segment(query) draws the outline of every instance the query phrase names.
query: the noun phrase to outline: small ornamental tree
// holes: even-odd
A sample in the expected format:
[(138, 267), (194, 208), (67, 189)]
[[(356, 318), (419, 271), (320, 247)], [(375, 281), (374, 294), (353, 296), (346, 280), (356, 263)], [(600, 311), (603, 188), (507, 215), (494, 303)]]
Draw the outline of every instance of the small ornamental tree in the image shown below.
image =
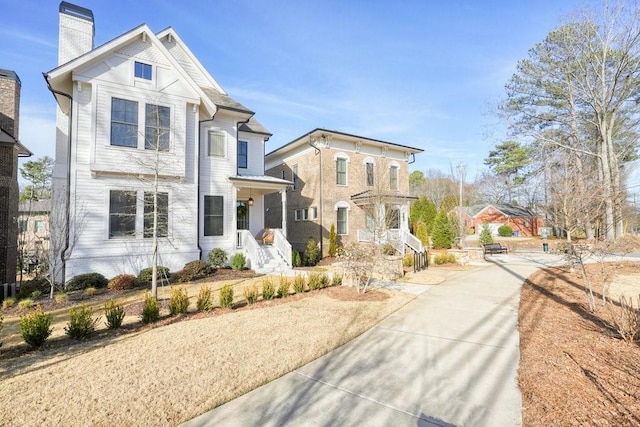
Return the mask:
[(494, 241), (493, 236), (487, 224), (482, 225), (482, 230), (480, 234), (479, 239), (482, 244), (487, 244), (494, 243)]
[(335, 257), (337, 253), (338, 249), (338, 241), (336, 232), (334, 224), (331, 224), (329, 236), (329, 244), (328, 255), (331, 257)]
[(440, 210), (433, 223), (431, 236), (434, 248), (441, 249), (450, 249), (451, 247), (454, 234), (449, 218), (444, 210)]
[(429, 244), (429, 237), (426, 224), (423, 221), (419, 220), (415, 225), (415, 235), (421, 242), (425, 248), (428, 248)]

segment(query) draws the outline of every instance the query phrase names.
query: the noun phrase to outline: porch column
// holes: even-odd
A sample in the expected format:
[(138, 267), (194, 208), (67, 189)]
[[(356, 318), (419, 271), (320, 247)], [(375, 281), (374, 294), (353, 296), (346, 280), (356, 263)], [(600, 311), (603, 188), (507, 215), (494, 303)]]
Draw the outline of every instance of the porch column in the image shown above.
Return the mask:
[(281, 196), (282, 210), (282, 226), (281, 224), (283, 235), (284, 233), (285, 239), (287, 236), (287, 204), (286, 189), (280, 191)]

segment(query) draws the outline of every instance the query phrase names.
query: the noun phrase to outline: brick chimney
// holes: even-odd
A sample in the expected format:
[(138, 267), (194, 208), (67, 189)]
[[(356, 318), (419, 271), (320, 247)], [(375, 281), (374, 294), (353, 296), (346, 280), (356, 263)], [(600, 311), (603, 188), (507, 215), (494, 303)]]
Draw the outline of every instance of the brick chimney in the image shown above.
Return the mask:
[(0, 283), (15, 283), (16, 273), (17, 247), (17, 218), (19, 193), (17, 180), (18, 158), (19, 151), (18, 144), (18, 133), (20, 94), (21, 85), (20, 80), (15, 72), (7, 70), (0, 70)]
[(94, 37), (95, 33), (93, 11), (64, 1), (61, 1), (59, 9), (59, 42), (58, 65), (64, 64), (94, 49)]

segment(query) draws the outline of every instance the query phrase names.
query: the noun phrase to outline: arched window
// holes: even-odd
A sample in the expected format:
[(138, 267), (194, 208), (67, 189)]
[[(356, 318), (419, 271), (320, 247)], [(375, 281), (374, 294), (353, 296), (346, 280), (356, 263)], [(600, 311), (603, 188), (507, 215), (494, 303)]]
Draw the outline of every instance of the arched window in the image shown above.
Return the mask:
[(347, 180), (348, 176), (347, 165), (349, 161), (349, 157), (345, 153), (341, 152), (335, 155), (334, 158), (336, 162), (336, 185), (347, 185)]
[(341, 201), (336, 203), (335, 207), (336, 213), (336, 233), (339, 235), (348, 235), (348, 211), (350, 210), (350, 206), (348, 202)]

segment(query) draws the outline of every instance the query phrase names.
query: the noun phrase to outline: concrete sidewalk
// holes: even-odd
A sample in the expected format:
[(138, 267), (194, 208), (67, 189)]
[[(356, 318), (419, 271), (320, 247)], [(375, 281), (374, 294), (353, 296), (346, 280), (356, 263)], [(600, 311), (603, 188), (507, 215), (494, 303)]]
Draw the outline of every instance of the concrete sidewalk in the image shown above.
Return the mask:
[(520, 288), (526, 277), (542, 266), (556, 263), (559, 258), (546, 254), (491, 255), (488, 265), (469, 271), (448, 272), (446, 281), (439, 285), (429, 286), (413, 301), (358, 338), (309, 364), (245, 395), (187, 422), (185, 426), (363, 426), (521, 426), (521, 396), (517, 384), (517, 370), (519, 362), (519, 340), (517, 322)]

